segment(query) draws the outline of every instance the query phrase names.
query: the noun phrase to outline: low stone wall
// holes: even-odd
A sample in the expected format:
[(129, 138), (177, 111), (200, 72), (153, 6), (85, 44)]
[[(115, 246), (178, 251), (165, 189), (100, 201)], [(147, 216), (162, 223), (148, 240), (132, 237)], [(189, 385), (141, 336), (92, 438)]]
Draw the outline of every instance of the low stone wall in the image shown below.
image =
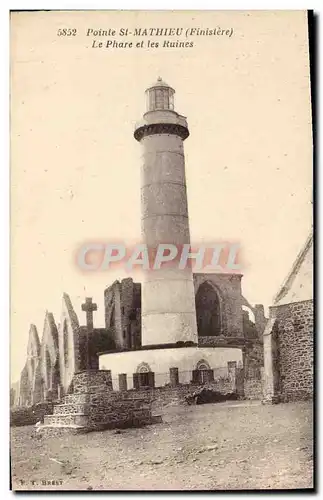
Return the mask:
[(271, 328), (265, 337), (266, 370), (265, 375), (265, 400), (269, 402), (288, 402), (312, 399), (314, 378), (313, 339), (314, 320), (313, 299), (270, 307)]
[(284, 402), (308, 399), (313, 398), (313, 323), (314, 321), (313, 300), (299, 302), (276, 307), (275, 310), (278, 334), (278, 339), (280, 386), (280, 400)]
[(180, 384), (175, 387), (167, 386), (145, 389), (127, 391), (128, 395), (130, 393), (141, 395), (144, 395), (151, 400), (153, 410), (158, 410), (168, 406), (174, 406), (186, 404), (185, 398), (189, 395), (204, 388), (208, 388), (223, 394), (231, 394), (236, 393), (236, 387), (232, 380), (228, 379), (222, 379), (217, 381), (204, 384)]
[(257, 378), (253, 379), (245, 379), (244, 386), (244, 395), (245, 399), (254, 400), (262, 400), (263, 398), (263, 384), (261, 379), (255, 379)]
[(53, 403), (42, 403), (29, 407), (20, 407), (14, 408), (10, 410), (10, 426), (15, 426), (34, 425), (39, 421), (43, 421), (45, 415), (53, 414)]
[(151, 398), (149, 394), (138, 394), (133, 391), (116, 392), (112, 390), (111, 372), (107, 370), (98, 371), (93, 370), (86, 372), (80, 372), (74, 376), (73, 383), (74, 393), (65, 396), (62, 403), (54, 407), (54, 414), (45, 416), (44, 423), (47, 428), (55, 428), (55, 427), (75, 429), (86, 432), (96, 430), (129, 427), (137, 427), (149, 424), (153, 422), (151, 406)]
[(88, 426), (95, 429), (102, 428), (135, 427), (152, 423), (152, 417), (151, 398), (146, 396), (141, 397), (137, 395), (135, 396), (125, 393), (112, 392), (108, 394), (90, 394), (88, 418)]
[(244, 395), (246, 399), (255, 400), (259, 400), (263, 399), (263, 382), (264, 360), (264, 351), (263, 342), (259, 340), (254, 340), (251, 344), (246, 346), (244, 352)]

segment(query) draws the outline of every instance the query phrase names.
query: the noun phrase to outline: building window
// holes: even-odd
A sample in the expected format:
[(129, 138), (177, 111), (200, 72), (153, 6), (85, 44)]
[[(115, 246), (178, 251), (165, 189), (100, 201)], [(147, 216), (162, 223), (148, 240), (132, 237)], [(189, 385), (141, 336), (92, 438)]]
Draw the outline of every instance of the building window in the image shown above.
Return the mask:
[(123, 332), (123, 339), (126, 339), (126, 329), (124, 329)]
[(155, 373), (151, 371), (151, 370), (150, 366), (146, 363), (142, 362), (137, 368), (137, 370), (135, 374), (133, 374), (134, 380), (134, 387), (138, 389), (141, 388), (147, 387), (151, 387), (151, 388), (155, 387)]
[(139, 383), (140, 387), (149, 387), (149, 372), (141, 372), (139, 375)]
[(157, 89), (156, 92), (156, 109), (164, 109), (164, 99), (163, 90), (159, 89)]
[(124, 315), (125, 309), (122, 305), (121, 310), (122, 315)]

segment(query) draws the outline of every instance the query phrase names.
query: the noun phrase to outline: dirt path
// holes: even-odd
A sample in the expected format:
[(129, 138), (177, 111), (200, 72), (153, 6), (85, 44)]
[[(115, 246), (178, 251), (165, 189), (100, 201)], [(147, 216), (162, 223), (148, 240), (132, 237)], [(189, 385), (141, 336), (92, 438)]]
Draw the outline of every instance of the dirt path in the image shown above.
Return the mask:
[[(44, 489), (179, 490), (221, 490), (225, 489), (312, 488), (312, 409), (309, 403), (264, 406), (257, 403), (235, 402), (230, 403), (185, 407), (172, 407), (163, 409), (163, 423), (139, 429), (98, 432), (81, 435), (67, 435), (60, 439), (38, 437), (32, 427), (12, 428), (12, 463), (13, 485), (15, 489)], [(55, 485), (48, 485), (48, 481), (56, 481)]]

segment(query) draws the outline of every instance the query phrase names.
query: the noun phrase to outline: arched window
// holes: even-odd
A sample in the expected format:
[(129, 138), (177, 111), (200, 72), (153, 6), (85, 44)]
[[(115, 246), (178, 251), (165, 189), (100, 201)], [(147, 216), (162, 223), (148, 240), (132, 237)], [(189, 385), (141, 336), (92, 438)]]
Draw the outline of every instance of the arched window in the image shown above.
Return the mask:
[(221, 307), (218, 293), (210, 283), (206, 282), (200, 285), (195, 298), (196, 306), (197, 322), (198, 336), (216, 336), (221, 335)]
[(143, 362), (138, 365), (136, 372), (136, 376), (138, 381), (138, 388), (141, 387), (154, 387), (154, 374), (151, 369), (148, 363)]
[(203, 359), (202, 359), (196, 364), (196, 368), (194, 378), (195, 381), (203, 384), (209, 382), (214, 379), (213, 378), (213, 371), (207, 361)]
[(139, 364), (136, 371), (138, 373), (146, 373), (151, 372), (151, 371), (150, 367), (148, 363), (143, 362)]
[(198, 370), (210, 370), (211, 368), (209, 364), (206, 360), (203, 359), (201, 360), (197, 363), (196, 368)]

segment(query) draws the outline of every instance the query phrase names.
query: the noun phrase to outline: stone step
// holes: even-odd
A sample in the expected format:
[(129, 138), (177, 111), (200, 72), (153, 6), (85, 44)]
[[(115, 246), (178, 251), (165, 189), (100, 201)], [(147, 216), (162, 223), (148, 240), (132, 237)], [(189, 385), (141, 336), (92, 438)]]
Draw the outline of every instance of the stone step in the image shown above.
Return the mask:
[(73, 425), (82, 426), (86, 426), (88, 422), (88, 416), (83, 413), (77, 414), (64, 414), (46, 415), (44, 418), (44, 425), (53, 426), (69, 426)]
[(59, 424), (45, 425), (44, 424), (37, 428), (37, 434), (44, 435), (47, 437), (62, 437), (67, 434), (77, 434), (85, 432), (87, 432), (87, 427), (82, 426), (78, 425), (57, 425)]
[(87, 403), (89, 400), (89, 396), (88, 394), (78, 393), (72, 393), (74, 394), (69, 394), (64, 396), (64, 398), (63, 403), (68, 404), (80, 404)]
[(75, 403), (77, 404), (70, 403), (66, 403), (68, 404), (62, 404), (56, 405), (55, 404), (53, 413), (54, 415), (63, 414), (88, 414), (88, 404), (86, 403)]

